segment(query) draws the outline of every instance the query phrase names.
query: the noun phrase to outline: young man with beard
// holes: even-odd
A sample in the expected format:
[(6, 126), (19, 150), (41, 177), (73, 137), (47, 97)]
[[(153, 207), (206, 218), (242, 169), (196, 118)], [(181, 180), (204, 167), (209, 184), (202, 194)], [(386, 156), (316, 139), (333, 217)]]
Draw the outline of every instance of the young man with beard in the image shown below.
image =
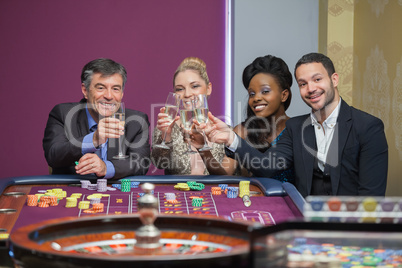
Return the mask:
[[(247, 168), (256, 176), (263, 177), (272, 177), (278, 172), (286, 168), (293, 167), (295, 171), (295, 186), (304, 197), (310, 195), (351, 195), (384, 196), (386, 188), (388, 164), (388, 147), (385, 135), (383, 121), (369, 114), (349, 106), (339, 95), (338, 88), (339, 77), (331, 60), (325, 55), (318, 53), (310, 53), (305, 55), (297, 62), (294, 73), (302, 98), (307, 105), (311, 107), (311, 113), (289, 119), (286, 123), (286, 128), (280, 141), (264, 153), (259, 152), (235, 134), (221, 121), (210, 114), (211, 126), (206, 126), (205, 131), (211, 141), (225, 144), (227, 156), (248, 162)], [(276, 161), (263, 161), (266, 159), (276, 159)]]

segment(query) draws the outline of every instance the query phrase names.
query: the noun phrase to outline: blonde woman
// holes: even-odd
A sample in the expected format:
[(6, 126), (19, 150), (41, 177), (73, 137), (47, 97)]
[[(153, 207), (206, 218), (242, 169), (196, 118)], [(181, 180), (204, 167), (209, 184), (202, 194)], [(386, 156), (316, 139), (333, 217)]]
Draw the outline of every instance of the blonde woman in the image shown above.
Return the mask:
[[(165, 142), (170, 149), (166, 149), (153, 147), (151, 154), (151, 158), (154, 165), (160, 169), (164, 169), (166, 175), (208, 175), (209, 173), (200, 154), (186, 154), (188, 145), (184, 140), (183, 134), (180, 129), (181, 120), (177, 117), (171, 125), (164, 112), (166, 108), (162, 107), (158, 116), (157, 127), (154, 129), (152, 143), (155, 144), (160, 144), (164, 135), (166, 134)], [(212, 85), (208, 77), (205, 62), (199, 58), (193, 57), (188, 57), (183, 60), (175, 72), (173, 79), (174, 92), (180, 95), (180, 99), (192, 99), (195, 95), (204, 94), (208, 96), (212, 93)], [(212, 158), (220, 163), (225, 155), (223, 144), (209, 143), (212, 150), (202, 153), (209, 155), (209, 158)], [(193, 147), (193, 151), (198, 148)]]

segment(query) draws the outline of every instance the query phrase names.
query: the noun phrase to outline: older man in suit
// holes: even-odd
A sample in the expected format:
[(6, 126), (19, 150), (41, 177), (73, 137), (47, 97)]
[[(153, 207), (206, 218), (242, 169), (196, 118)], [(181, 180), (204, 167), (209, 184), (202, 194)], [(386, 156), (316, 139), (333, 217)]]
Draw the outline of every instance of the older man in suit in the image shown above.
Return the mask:
[[(81, 89), (84, 97), (79, 103), (65, 103), (56, 105), (50, 112), (44, 135), (43, 144), (46, 159), (54, 174), (78, 174), (83, 175), (94, 174), (99, 178), (120, 178), (132, 175), (144, 175), (148, 171), (150, 150), (148, 134), (149, 123), (147, 115), (141, 112), (125, 108), (126, 123), (124, 127), (120, 124), (118, 119), (111, 117), (120, 106), (124, 93), (124, 88), (127, 78), (126, 70), (122, 65), (111, 60), (100, 58), (92, 61), (85, 65), (81, 74)], [(117, 139), (124, 134), (125, 144), (123, 153), (129, 157), (122, 159), (115, 159), (112, 157), (118, 154), (118, 144)]]
[(235, 158), (246, 166), (255, 176), (266, 177), (271, 177), (280, 170), (293, 166), (295, 171), (295, 186), (303, 196), (314, 195), (360, 195), (381, 196), (385, 195), (388, 165), (388, 147), (384, 131), (384, 126), (381, 120), (371, 115), (350, 106), (341, 99), (337, 88), (339, 79), (331, 60), (323, 54), (317, 53), (310, 53), (303, 56), (297, 63), (295, 69), (295, 78), (300, 90), (301, 97), (307, 105), (311, 107), (311, 113), (289, 119), (286, 124), (286, 128), (280, 141), (264, 153), (257, 151), (244, 140), (237, 136), (221, 121), (210, 114), (211, 126), (203, 126), (209, 139), (215, 142), (226, 144), (226, 152), (228, 156)]

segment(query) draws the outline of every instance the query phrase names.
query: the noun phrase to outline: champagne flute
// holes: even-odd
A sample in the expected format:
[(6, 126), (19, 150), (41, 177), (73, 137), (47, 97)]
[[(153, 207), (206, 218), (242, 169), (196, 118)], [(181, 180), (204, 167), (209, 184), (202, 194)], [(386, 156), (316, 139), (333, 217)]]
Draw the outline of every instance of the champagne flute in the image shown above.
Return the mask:
[[(207, 99), (207, 95), (203, 94), (199, 94), (201, 95), (196, 95), (194, 101), (194, 107), (196, 119), (198, 123), (207, 123), (208, 121), (208, 112), (209, 112)], [(207, 139), (204, 131), (203, 129), (204, 145), (202, 148), (198, 149), (200, 151), (204, 151), (211, 150), (212, 148), (208, 146)]]
[[(195, 116), (195, 114), (193, 106), (193, 100), (185, 99), (181, 99), (180, 102), (180, 108), (179, 106), (180, 112), (180, 116), (184, 129), (189, 133), (191, 130), (193, 124), (193, 120)], [(197, 153), (197, 152), (191, 149), (191, 141), (189, 138), (188, 148), (186, 152), (186, 153), (190, 154)]]
[[(117, 119), (120, 121), (119, 124), (124, 127), (125, 123), (125, 109), (124, 104), (125, 103), (121, 102), (119, 103), (119, 107), (112, 117)], [(119, 150), (118, 151), (118, 155), (114, 156), (113, 155), (113, 159), (125, 159), (129, 157), (129, 156), (124, 154), (123, 151), (124, 135), (125, 134), (121, 135), (120, 135), (118, 139), (118, 146)]]
[[(169, 116), (166, 118), (170, 121), (169, 126), (173, 123), (173, 121), (177, 115), (179, 103), (179, 97), (176, 93), (170, 92), (167, 97), (165, 104), (165, 113)], [(166, 136), (167, 131), (165, 131), (163, 139), (161, 144), (154, 144), (153, 147), (167, 149), (171, 149), (165, 144)]]

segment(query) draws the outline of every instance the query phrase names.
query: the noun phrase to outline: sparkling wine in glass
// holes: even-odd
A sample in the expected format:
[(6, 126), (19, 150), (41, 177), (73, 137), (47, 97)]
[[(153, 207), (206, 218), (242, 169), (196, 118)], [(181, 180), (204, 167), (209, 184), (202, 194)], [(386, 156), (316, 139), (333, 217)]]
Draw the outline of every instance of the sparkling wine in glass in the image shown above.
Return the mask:
[[(167, 118), (170, 122), (169, 126), (170, 125), (174, 122), (173, 121), (177, 115), (179, 106), (179, 95), (176, 94), (172, 92), (170, 92), (167, 97), (165, 104), (165, 112), (168, 116)], [(153, 147), (166, 149), (170, 149), (166, 144), (165, 142), (166, 138), (166, 132), (165, 131), (163, 139), (161, 144), (154, 144)]]
[[(180, 102), (180, 116), (184, 129), (189, 133), (191, 130), (193, 124), (193, 120), (195, 117), (195, 112), (193, 106), (193, 100), (187, 99), (181, 99)], [(192, 150), (191, 145), (191, 141), (189, 141), (188, 146), (186, 153), (190, 154), (197, 153), (196, 151)]]
[[(125, 123), (125, 109), (124, 104), (122, 101), (120, 104), (119, 102), (119, 106), (118, 110), (114, 113), (112, 117), (117, 119), (120, 121), (119, 124), (124, 127)], [(118, 139), (118, 149), (119, 147), (118, 155), (114, 156), (113, 155), (113, 159), (125, 159), (129, 157), (129, 156), (124, 154), (123, 152), (124, 134), (122, 135), (120, 135)]]
[[(201, 95), (196, 95), (194, 101), (194, 108), (197, 122), (202, 123), (207, 123), (208, 121), (208, 112), (209, 112), (207, 99), (207, 95), (203, 94), (199, 94)], [(213, 149), (212, 148), (208, 146), (207, 140), (204, 130), (203, 132), (204, 142), (204, 146), (201, 148), (197, 150), (201, 151), (205, 151)]]

